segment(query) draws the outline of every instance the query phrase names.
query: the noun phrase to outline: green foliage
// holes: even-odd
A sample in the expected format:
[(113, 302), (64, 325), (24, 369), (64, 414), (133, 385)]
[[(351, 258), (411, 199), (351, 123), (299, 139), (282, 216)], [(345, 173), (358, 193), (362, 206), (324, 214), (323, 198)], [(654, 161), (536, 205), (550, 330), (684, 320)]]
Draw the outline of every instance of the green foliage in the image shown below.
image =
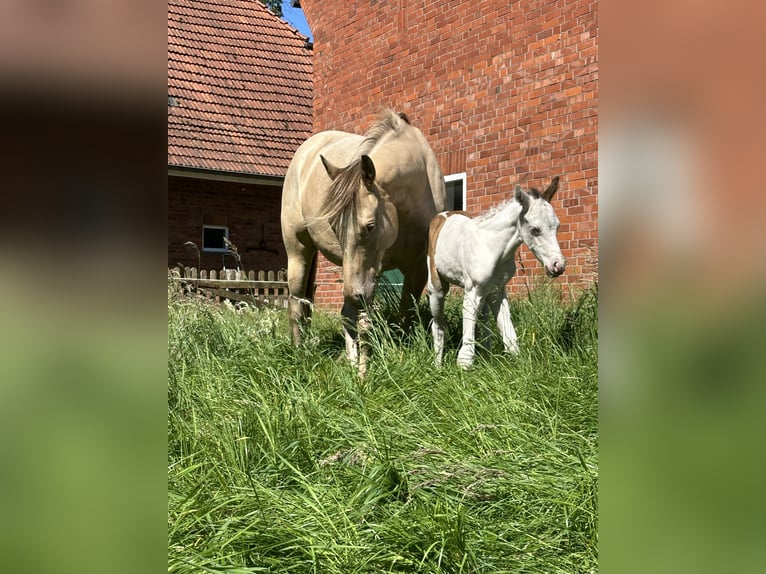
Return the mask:
[[(505, 357), (497, 341), (479, 353), (474, 368), (465, 372), (455, 366), (456, 344), (449, 343), (444, 368), (435, 369), (426, 318), (405, 337), (399, 328), (377, 320), (371, 339), (372, 356), (367, 377), (361, 381), (345, 359), (339, 317), (317, 312), (307, 344), (298, 350), (290, 344), (284, 311), (240, 309), (172, 296), (169, 301), (168, 492), (169, 572), (424, 572), (595, 572), (597, 568), (597, 293), (591, 290), (563, 305), (558, 291), (541, 290), (511, 304), (522, 352), (516, 357)], [(446, 307), (451, 338), (459, 338), (460, 299), (450, 298)]]
[(282, 6), (283, 0), (260, 0), (264, 5), (278, 17), (282, 17), (283, 13)]

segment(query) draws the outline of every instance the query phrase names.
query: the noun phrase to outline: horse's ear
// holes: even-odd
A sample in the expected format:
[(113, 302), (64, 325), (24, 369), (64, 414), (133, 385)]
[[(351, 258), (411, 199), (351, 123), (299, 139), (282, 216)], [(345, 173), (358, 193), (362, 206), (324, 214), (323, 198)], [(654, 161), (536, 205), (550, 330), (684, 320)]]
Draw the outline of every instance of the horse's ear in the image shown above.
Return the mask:
[(375, 179), (376, 173), (375, 167), (373, 162), (371, 158), (367, 155), (361, 155), (361, 167), (362, 177), (364, 182), (368, 187), (372, 185)]
[(331, 164), (324, 156), (320, 154), (320, 158), (325, 169), (327, 173), (332, 180), (336, 179), (341, 170), (337, 167)]
[(555, 176), (548, 187), (542, 194), (543, 199), (550, 202), (553, 196), (558, 188), (559, 180), (559, 176)]
[(522, 210), (521, 214), (524, 215), (528, 210), (530, 206), (530, 199), (527, 193), (517, 184), (514, 191), (514, 196), (517, 202), (519, 202), (522, 206)]

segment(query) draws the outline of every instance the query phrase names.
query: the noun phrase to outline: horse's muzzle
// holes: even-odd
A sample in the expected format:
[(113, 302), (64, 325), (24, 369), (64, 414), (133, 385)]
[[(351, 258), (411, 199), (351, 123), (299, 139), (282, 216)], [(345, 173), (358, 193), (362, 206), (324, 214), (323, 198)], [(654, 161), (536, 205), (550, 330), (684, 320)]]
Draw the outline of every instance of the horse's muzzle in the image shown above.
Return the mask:
[(354, 306), (355, 308), (360, 309), (366, 306), (367, 302), (367, 298), (362, 294), (354, 294), (346, 296), (346, 300)]
[(363, 280), (355, 281), (349, 281), (345, 284), (343, 293), (345, 302), (352, 305), (357, 309), (361, 309), (369, 305), (373, 300), (377, 284), (376, 275), (371, 274)]

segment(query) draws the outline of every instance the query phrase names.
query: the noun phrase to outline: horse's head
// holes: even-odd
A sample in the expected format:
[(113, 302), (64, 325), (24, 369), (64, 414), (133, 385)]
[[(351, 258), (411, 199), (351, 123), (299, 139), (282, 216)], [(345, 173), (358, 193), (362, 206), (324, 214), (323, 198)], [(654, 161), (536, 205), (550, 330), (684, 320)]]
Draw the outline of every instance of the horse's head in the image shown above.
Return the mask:
[(343, 262), (344, 298), (359, 308), (372, 299), (386, 250), (392, 246), (398, 236), (398, 217), (396, 208), (376, 182), (376, 170), (372, 159), (367, 155), (362, 155), (360, 159), (343, 168), (334, 167), (324, 156), (320, 156), (325, 169), (332, 180), (328, 196), (335, 199), (336, 206), (328, 208), (330, 218), (343, 250)]
[(517, 185), (515, 189), (515, 199), (523, 206), (520, 218), (520, 233), (523, 241), (531, 250), (544, 267), (548, 276), (557, 277), (564, 272), (566, 262), (557, 240), (557, 233), (560, 223), (550, 202), (558, 187), (560, 177), (556, 176), (546, 190), (541, 193), (534, 189), (527, 192)]

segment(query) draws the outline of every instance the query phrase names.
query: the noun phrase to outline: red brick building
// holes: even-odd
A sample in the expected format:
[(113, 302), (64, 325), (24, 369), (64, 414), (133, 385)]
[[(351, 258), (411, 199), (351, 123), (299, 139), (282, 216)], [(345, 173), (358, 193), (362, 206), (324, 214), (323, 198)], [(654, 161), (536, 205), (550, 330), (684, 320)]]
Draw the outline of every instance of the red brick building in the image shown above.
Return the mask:
[(245, 269), (277, 270), (286, 266), (279, 216), (283, 176), (296, 149), (312, 132), (312, 53), (306, 37), (271, 13), (258, 0), (169, 0), (168, 13), (168, 264), (198, 266), (197, 253), (183, 245), (192, 240), (201, 251), (201, 268), (208, 269), (234, 268), (237, 264), (222, 242), (225, 236), (236, 245)]
[[(539, 0), (458, 2), (450, 0), (299, 0), (314, 36), (314, 132), (330, 128), (358, 132), (365, 131), (381, 107), (389, 106), (404, 112), (425, 134), (439, 158), (455, 203), (476, 214), (510, 197), (515, 183), (544, 187), (555, 174), (563, 177), (554, 203), (562, 224), (558, 236), (569, 265), (565, 274), (555, 281), (580, 288), (597, 280), (598, 249), (597, 230), (597, 145), (598, 51), (597, 2), (590, 0)], [(340, 302), (339, 280), (328, 261), (321, 259), (317, 276), (319, 302), (333, 306)], [(533, 283), (544, 274), (529, 249), (521, 247), (519, 272), (509, 285), (511, 292), (523, 290), (526, 281)]]

